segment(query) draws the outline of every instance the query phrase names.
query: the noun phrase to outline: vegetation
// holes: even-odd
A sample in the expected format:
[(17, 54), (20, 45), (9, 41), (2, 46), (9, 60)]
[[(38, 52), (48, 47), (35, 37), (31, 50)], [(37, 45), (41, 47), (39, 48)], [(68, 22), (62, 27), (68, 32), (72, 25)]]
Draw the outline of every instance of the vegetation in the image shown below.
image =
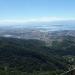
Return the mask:
[(0, 75), (61, 75), (59, 74), (69, 69), (69, 66), (73, 66), (74, 68), (75, 62), (74, 64), (75, 60), (75, 45), (74, 38), (69, 36), (68, 37), (64, 37), (64, 39), (60, 42), (56, 40), (55, 42), (54, 40), (51, 47), (46, 45), (45, 42), (38, 40), (26, 40), (22, 39), (10, 38), (5, 38), (1, 37), (0, 40)]

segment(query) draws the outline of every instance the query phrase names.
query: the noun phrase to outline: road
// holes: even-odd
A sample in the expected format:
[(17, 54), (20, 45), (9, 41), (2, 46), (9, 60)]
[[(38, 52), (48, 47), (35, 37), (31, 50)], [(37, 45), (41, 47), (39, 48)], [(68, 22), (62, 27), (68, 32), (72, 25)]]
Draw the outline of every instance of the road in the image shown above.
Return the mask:
[[(59, 75), (68, 75), (66, 74), (71, 73), (71, 71), (75, 70), (75, 68), (72, 69), (61, 74)], [(75, 74), (71, 74), (71, 75), (75, 75)]]

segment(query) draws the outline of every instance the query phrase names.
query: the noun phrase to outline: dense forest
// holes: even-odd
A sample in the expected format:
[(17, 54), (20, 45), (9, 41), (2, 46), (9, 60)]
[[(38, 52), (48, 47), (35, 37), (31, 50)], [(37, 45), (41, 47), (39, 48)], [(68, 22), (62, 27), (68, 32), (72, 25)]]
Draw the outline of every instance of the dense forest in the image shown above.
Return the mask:
[(71, 36), (65, 36), (62, 40), (61, 42), (57, 41), (58, 40), (53, 41), (51, 46), (46, 44), (45, 42), (38, 40), (31, 40), (33, 39), (28, 40), (22, 39), (12, 38), (8, 38), (0, 37), (0, 75), (59, 75), (65, 71), (66, 71), (71, 68), (74, 67), (75, 63), (75, 38)]

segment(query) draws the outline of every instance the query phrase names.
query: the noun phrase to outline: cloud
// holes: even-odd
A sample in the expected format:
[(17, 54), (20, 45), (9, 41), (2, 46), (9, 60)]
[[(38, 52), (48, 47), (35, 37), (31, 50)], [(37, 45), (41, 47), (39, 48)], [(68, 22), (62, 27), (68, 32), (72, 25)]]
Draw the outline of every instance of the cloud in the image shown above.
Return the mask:
[(37, 18), (25, 19), (20, 19), (8, 20), (10, 19), (4, 20), (0, 20), (0, 25), (9, 25), (22, 24), (35, 23), (37, 23), (44, 22), (42, 23), (46, 22), (44, 23), (49, 22), (61, 21), (68, 20), (75, 20), (75, 18), (67, 18), (55, 17), (39, 17), (41, 18)]

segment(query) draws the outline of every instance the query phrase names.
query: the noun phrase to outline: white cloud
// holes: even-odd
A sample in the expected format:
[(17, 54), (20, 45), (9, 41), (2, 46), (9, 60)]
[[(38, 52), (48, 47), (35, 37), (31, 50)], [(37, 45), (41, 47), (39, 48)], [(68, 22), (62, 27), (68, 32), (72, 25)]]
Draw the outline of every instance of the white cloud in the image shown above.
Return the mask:
[(17, 20), (19, 19), (15, 20), (0, 20), (0, 25), (9, 25), (20, 24), (33, 23), (48, 22), (60, 21), (67, 20), (75, 20), (75, 18), (67, 18), (55, 17), (41, 17), (39, 18), (35, 18), (27, 19), (23, 19), (19, 20), (21, 19)]

